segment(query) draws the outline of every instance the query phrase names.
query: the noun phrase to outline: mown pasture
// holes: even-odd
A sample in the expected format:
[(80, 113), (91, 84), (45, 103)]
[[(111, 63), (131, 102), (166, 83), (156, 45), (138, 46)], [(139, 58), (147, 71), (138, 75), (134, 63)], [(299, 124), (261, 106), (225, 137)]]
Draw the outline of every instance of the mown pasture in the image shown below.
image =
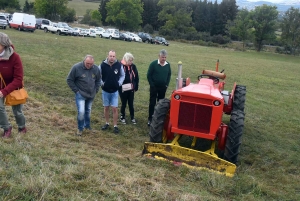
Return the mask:
[[(300, 115), (298, 103), (300, 83), (298, 79), (300, 58), (270, 53), (242, 52), (226, 49), (199, 46), (171, 41), (168, 47), (139, 43), (104, 39), (61, 36), (37, 30), (33, 33), (8, 29), (3, 31), (9, 35), (22, 59), (25, 73), (25, 85), (29, 92), (30, 97), (23, 109), (27, 119), (28, 133), (24, 136), (18, 136), (11, 109), (7, 107), (13, 127), (13, 139), (0, 139), (0, 200), (7, 200), (190, 200), (248, 200), (300, 200), (299, 174), (300, 158), (299, 123)], [(230, 178), (203, 170), (195, 170), (180, 166), (175, 166), (167, 162), (149, 159), (141, 156), (143, 143), (149, 140), (147, 122), (149, 87), (146, 77), (148, 65), (152, 60), (157, 59), (158, 53), (163, 47), (169, 52), (168, 59), (172, 67), (172, 79), (166, 96), (170, 96), (175, 86), (178, 61), (183, 62), (183, 77), (190, 77), (194, 83), (204, 68), (214, 70), (218, 58), (220, 62), (219, 68), (224, 69), (227, 75), (225, 88), (230, 90), (235, 82), (247, 86), (245, 127), (237, 171), (234, 177)], [(100, 127), (104, 122), (103, 110), (100, 91), (95, 99), (92, 112), (92, 123), (95, 133), (86, 133), (81, 137), (76, 137), (76, 109), (73, 94), (66, 84), (66, 77), (73, 64), (82, 60), (86, 54), (94, 54), (97, 65), (103, 60), (111, 48), (117, 52), (117, 56), (120, 60), (125, 52), (131, 52), (135, 57), (134, 62), (138, 68), (140, 76), (140, 86), (135, 98), (135, 104), (137, 124), (118, 125), (121, 131), (120, 135), (113, 134), (111, 130), (107, 132), (101, 131)]]

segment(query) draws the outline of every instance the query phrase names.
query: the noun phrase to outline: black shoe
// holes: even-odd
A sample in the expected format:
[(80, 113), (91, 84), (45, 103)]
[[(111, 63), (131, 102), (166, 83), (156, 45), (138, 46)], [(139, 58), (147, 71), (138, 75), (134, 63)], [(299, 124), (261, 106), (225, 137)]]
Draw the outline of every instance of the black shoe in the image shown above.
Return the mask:
[(114, 129), (113, 133), (114, 132), (116, 134), (120, 133), (119, 132), (119, 130), (117, 126), (115, 126)]
[(148, 121), (147, 125), (150, 126), (151, 122), (151, 120), (148, 120)]
[(109, 124), (105, 124), (104, 127), (103, 125), (101, 129), (103, 130), (107, 130), (109, 126)]

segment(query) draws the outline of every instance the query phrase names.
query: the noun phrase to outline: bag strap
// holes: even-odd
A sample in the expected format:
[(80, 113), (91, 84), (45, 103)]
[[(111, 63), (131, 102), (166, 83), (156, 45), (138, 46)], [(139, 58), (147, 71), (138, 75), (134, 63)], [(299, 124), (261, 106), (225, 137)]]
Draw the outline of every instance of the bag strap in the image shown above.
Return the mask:
[[(5, 88), (6, 86), (6, 84), (3, 77), (1, 73), (0, 74), (1, 83), (0, 84), (2, 84), (3, 82)], [(22, 82), (22, 87), (20, 88), (24, 88), (24, 79)]]
[(1, 84), (0, 82), (1, 86), (3, 82), (4, 86), (5, 88), (6, 86), (6, 84), (3, 77), (1, 73), (0, 74)]

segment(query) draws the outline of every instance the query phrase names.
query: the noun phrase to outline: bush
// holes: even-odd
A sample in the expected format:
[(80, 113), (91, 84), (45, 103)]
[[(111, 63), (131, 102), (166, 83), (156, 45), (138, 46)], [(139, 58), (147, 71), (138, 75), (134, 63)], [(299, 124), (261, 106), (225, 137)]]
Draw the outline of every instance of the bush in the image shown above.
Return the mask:
[(230, 39), (226, 37), (223, 37), (223, 36), (219, 34), (220, 35), (216, 35), (212, 36), (211, 42), (212, 41), (214, 43), (221, 44), (225, 44), (231, 41), (230, 40)]
[(148, 33), (153, 34), (154, 31), (152, 25), (148, 24), (146, 24), (143, 29), (144, 32)]

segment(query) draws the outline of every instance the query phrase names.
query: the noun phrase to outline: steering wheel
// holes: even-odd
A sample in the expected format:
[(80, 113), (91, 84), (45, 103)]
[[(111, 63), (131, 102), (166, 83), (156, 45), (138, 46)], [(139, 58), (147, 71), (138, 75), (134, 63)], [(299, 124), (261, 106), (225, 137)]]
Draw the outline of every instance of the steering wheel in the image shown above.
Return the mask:
[(201, 78), (206, 78), (213, 79), (214, 83), (214, 84), (218, 84), (219, 82), (219, 78), (218, 77), (206, 74), (202, 74), (198, 76), (198, 80), (199, 82)]

